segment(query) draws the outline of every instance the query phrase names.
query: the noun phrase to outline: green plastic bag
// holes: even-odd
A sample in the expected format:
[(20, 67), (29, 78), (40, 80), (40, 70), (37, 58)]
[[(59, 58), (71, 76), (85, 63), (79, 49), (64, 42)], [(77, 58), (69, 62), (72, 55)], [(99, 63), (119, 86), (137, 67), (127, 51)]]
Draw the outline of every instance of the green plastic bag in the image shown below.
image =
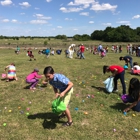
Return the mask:
[(52, 112), (58, 114), (59, 114), (66, 110), (66, 106), (62, 100), (60, 99), (62, 98), (59, 98), (55, 99), (52, 103)]

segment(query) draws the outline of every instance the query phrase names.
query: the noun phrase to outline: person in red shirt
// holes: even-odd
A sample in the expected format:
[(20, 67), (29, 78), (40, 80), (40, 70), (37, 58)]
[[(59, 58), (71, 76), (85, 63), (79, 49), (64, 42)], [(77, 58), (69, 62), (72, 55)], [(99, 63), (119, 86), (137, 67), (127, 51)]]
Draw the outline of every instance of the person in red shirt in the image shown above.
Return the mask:
[(84, 53), (85, 49), (85, 46), (82, 44), (81, 43), (80, 50), (80, 59), (83, 59), (81, 58), (85, 59)]
[(117, 80), (120, 79), (122, 86), (123, 90), (123, 94), (126, 94), (126, 90), (125, 79), (124, 81), (125, 77), (124, 79), (125, 72), (124, 68), (118, 65), (114, 65), (108, 66), (104, 65), (103, 68), (103, 73), (105, 74), (107, 72), (111, 72), (113, 77), (114, 77), (114, 88), (113, 92), (117, 92), (118, 91), (117, 86)]

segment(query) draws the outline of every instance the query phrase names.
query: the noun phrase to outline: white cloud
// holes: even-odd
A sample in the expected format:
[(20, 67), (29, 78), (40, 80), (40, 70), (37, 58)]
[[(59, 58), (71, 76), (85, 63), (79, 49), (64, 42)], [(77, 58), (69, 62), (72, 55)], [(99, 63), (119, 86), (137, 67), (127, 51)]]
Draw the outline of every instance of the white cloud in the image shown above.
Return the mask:
[(115, 5), (113, 6), (108, 3), (104, 4), (103, 2), (103, 4), (99, 4), (97, 1), (95, 4), (94, 3), (90, 9), (91, 10), (97, 11), (101, 11), (106, 10), (115, 11), (117, 7), (117, 5)]
[(89, 21), (90, 24), (93, 24), (95, 22), (93, 21)]
[(79, 29), (74, 29), (72, 30), (77, 31)]
[(117, 23), (125, 25), (131, 25), (130, 22), (131, 21), (118, 21)]
[(89, 12), (84, 12), (80, 13), (80, 15), (87, 16), (89, 16)]
[(61, 29), (63, 27), (61, 26), (57, 26), (57, 28)]
[(89, 7), (91, 3), (92, 4), (95, 3), (95, 0), (74, 0), (74, 2), (72, 2), (68, 3), (69, 6), (73, 6), (84, 5), (85, 8)]
[(42, 14), (35, 14), (34, 16), (38, 19), (45, 20), (49, 20), (53, 18), (51, 17), (46, 17)]
[(3, 0), (5, 1), (0, 1), (0, 3), (2, 6), (11, 5), (12, 3), (12, 1), (10, 0)]
[(82, 8), (68, 8), (62, 7), (58, 10), (60, 10), (65, 13), (74, 12), (78, 12), (84, 9)]
[(140, 15), (136, 15), (132, 17), (132, 19), (136, 19), (140, 18)]
[(107, 26), (111, 26), (113, 24), (109, 23), (102, 23), (102, 25)]
[(115, 11), (117, 7), (117, 5), (110, 5), (109, 3), (105, 3), (101, 4), (97, 1), (97, 2), (94, 0), (74, 0), (74, 2), (72, 2), (68, 3), (68, 6), (81, 6), (82, 4), (83, 8), (88, 8), (91, 4), (91, 6), (90, 10), (99, 11), (106, 10)]
[(30, 23), (33, 24), (46, 24), (49, 23), (45, 20), (31, 20)]
[(65, 20), (72, 21), (74, 19), (65, 18)]
[(12, 22), (13, 23), (17, 23), (17, 20), (16, 19), (12, 19), (11, 23)]
[(18, 4), (24, 7), (27, 8), (31, 6), (28, 2), (23, 2), (21, 3)]
[(46, 0), (46, 2), (51, 2), (53, 0)]
[(35, 7), (35, 10), (39, 10), (41, 8)]
[(11, 20), (7, 19), (3, 19), (2, 22), (9, 22)]
[(117, 23), (123, 24), (130, 23), (130, 21), (118, 21)]
[(25, 15), (25, 13), (20, 13), (20, 15)]

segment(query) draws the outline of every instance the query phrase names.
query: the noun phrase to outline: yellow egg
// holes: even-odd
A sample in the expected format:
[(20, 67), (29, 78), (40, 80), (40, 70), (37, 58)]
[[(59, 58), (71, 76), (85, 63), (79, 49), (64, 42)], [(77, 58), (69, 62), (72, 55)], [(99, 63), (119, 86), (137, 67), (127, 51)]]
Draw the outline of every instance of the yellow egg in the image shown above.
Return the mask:
[(137, 115), (133, 114), (131, 115), (135, 117)]
[(9, 112), (12, 112), (12, 110), (9, 110)]

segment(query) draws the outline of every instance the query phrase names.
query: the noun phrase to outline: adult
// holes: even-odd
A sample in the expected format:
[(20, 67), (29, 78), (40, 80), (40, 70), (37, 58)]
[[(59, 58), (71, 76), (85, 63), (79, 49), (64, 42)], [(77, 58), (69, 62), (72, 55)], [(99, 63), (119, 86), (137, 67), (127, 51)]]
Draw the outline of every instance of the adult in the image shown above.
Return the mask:
[(80, 50), (80, 59), (85, 59), (84, 53), (85, 49), (85, 46), (82, 44), (81, 43)]
[(100, 43), (97, 49), (100, 56), (101, 54), (101, 50), (102, 52), (103, 47)]
[(107, 72), (111, 72), (113, 77), (114, 77), (114, 87), (113, 92), (118, 92), (117, 86), (117, 82), (119, 78), (120, 79), (122, 86), (123, 89), (122, 94), (126, 94), (126, 87), (124, 79), (125, 80), (124, 78), (125, 72), (124, 68), (118, 65), (114, 65), (108, 66), (104, 65), (106, 66), (103, 66), (103, 73), (105, 74)]
[(11, 64), (5, 67), (4, 71), (6, 71), (8, 68), (8, 73), (6, 78), (7, 80), (5, 81), (9, 82), (11, 80), (17, 80), (16, 72), (16, 68), (14, 63), (11, 63)]
[(68, 49), (69, 53), (69, 58), (73, 58), (73, 56), (75, 44), (71, 44)]
[(127, 65), (129, 62), (131, 69), (133, 66), (133, 60), (131, 56), (126, 56), (122, 57), (122, 56), (118, 59), (121, 60), (119, 61), (124, 60)]

